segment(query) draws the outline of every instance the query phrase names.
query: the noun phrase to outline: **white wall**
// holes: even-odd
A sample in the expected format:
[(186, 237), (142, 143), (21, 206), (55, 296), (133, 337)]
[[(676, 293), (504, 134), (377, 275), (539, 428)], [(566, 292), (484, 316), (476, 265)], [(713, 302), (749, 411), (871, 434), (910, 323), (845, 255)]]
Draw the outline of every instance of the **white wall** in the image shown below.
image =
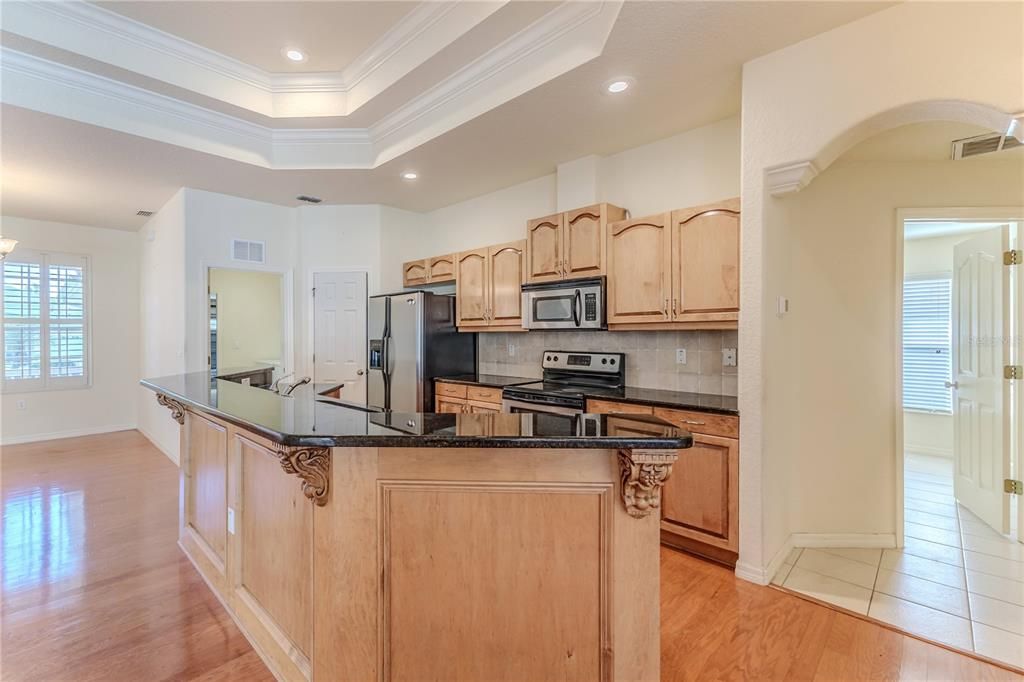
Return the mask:
[[(139, 282), (141, 362), (140, 374), (142, 378), (152, 378), (183, 373), (185, 369), (185, 234), (185, 188), (176, 193), (137, 233), (140, 278)], [(167, 409), (158, 405), (152, 391), (140, 386), (136, 390), (139, 407), (138, 429), (175, 462), (179, 463), (179, 425), (171, 419)]]
[[(90, 386), (80, 389), (27, 392), (5, 392), (1, 397), (0, 442), (7, 444), (135, 428), (137, 421), (136, 397), (139, 374), (139, 268), (134, 234), (122, 231), (9, 217), (2, 217), (2, 234), (19, 241), (13, 257), (22, 249), (82, 254), (89, 257), (88, 289), (90, 316)], [(17, 409), (18, 402), (24, 402), (24, 409)]]
[[(904, 444), (907, 452), (911, 452), (953, 458), (953, 415), (932, 414), (915, 411), (904, 411)], [(927, 274), (951, 273), (953, 269), (953, 246), (966, 239), (966, 235), (949, 235), (938, 237), (906, 240), (904, 246), (904, 276)]]
[[(785, 366), (786, 323), (774, 316), (777, 296), (800, 292), (787, 287), (788, 252), (797, 245), (776, 200), (768, 196), (766, 171), (785, 168), (773, 177), (788, 177), (794, 190), (805, 184), (847, 148), (878, 131), (903, 123), (938, 118), (969, 122), (1000, 121), (1005, 128), (1012, 113), (1024, 111), (1024, 66), (1020, 57), (1024, 8), (1018, 3), (902, 3), (747, 63), (744, 67), (742, 103), (742, 234), (740, 346), (741, 480), (740, 558), (736, 574), (758, 582), (767, 582), (801, 515), (790, 513), (790, 500), (807, 492), (791, 480), (801, 461), (793, 455), (793, 440), (809, 440), (805, 431), (815, 431), (813, 420), (800, 418), (799, 402)], [(826, 471), (840, 458), (819, 448), (816, 468)], [(797, 364), (797, 373), (821, 372), (821, 367)], [(880, 427), (857, 423), (853, 434)], [(835, 489), (836, 476), (825, 488)], [(808, 492), (817, 501), (821, 491)]]
[(779, 290), (790, 298), (790, 312), (776, 324), (778, 347), (772, 347), (771, 363), (786, 388), (766, 384), (774, 396), (784, 396), (790, 412), (771, 423), (780, 430), (772, 433), (791, 458), (781, 490), (788, 491), (790, 532), (820, 535), (882, 535), (893, 541), (896, 531), (897, 471), (902, 465), (902, 443), (895, 442), (901, 407), (896, 401), (896, 309), (898, 292), (902, 286), (896, 252), (903, 234), (895, 212), (902, 207), (1024, 205), (1024, 169), (1019, 163), (964, 161), (902, 163), (838, 161), (801, 192), (773, 202), (772, 226), (786, 225), (784, 253), (773, 254), (780, 271)]

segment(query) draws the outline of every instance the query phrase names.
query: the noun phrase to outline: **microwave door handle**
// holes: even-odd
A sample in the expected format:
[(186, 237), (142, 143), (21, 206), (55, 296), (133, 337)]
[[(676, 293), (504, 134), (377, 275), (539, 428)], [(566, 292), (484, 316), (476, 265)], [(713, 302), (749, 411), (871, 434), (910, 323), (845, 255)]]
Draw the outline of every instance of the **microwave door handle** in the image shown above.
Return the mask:
[(576, 289), (574, 297), (573, 308), (572, 307), (574, 324), (578, 329), (581, 325), (581, 293), (579, 289)]

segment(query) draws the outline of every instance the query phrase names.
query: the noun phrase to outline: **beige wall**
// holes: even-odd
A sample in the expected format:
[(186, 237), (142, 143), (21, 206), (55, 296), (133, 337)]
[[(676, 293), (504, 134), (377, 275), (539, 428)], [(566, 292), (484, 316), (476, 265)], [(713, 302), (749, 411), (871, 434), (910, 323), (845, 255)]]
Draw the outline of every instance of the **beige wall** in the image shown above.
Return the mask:
[(282, 275), (275, 273), (212, 268), (209, 272), (210, 293), (217, 295), (217, 351), (218, 369), (247, 368), (262, 363), (281, 365), (283, 348), (282, 289)]
[(137, 382), (139, 374), (139, 270), (135, 234), (122, 231), (9, 217), (2, 217), (2, 234), (19, 241), (17, 248), (87, 255), (89, 259), (88, 288), (90, 319), (90, 386), (80, 389), (25, 392), (5, 392), (0, 398), (0, 442), (7, 444), (135, 428), (137, 421)]
[(895, 251), (903, 233), (895, 215), (900, 207), (1003, 206), (1024, 204), (1024, 170), (1019, 163), (981, 162), (846, 162), (840, 160), (800, 193), (771, 201), (769, 241), (782, 245), (772, 256), (778, 266), (772, 286), (790, 298), (790, 314), (774, 320), (767, 387), (787, 404), (772, 420), (769, 434), (789, 456), (788, 466), (780, 467), (781, 490), (787, 491), (789, 522), (792, 532), (819, 535), (893, 536), (896, 531), (896, 469), (902, 465), (902, 448), (894, 442), (900, 410), (895, 398), (895, 309), (900, 281)]

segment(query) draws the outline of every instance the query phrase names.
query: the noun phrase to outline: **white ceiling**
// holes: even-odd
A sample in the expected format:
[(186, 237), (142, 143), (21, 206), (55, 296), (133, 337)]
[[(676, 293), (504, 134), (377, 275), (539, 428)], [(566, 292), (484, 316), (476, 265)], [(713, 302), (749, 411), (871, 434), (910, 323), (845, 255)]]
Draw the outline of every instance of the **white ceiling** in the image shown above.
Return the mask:
[(904, 237), (908, 240), (926, 239), (938, 237), (963, 236), (1001, 226), (1006, 225), (1006, 222), (941, 221), (907, 221), (904, 225)]
[[(244, 9), (238, 1), (123, 1), (94, 3), (104, 8), (269, 72), (308, 71), (312, 72), (341, 71), (400, 19), (419, 3), (390, 1), (314, 2), (244, 2)], [(299, 48), (308, 56), (305, 63), (289, 62), (280, 52), (285, 47)]]
[[(145, 130), (133, 134), (84, 122), (80, 110), (45, 113), (33, 105), (12, 106), (5, 91), (0, 132), (3, 137), (3, 213), (133, 230), (145, 220), (134, 215), (137, 209), (158, 209), (181, 185), (290, 205), (299, 193), (320, 195), (326, 203), (384, 203), (412, 210), (429, 210), (548, 173), (559, 163), (590, 154), (610, 154), (737, 114), (743, 62), (881, 9), (886, 3), (838, 2), (775, 3), (759, 2), (626, 2), (598, 55), (509, 97), (486, 102), (478, 99), (455, 111), (457, 123), (409, 139), (408, 149), (374, 166), (356, 170), (273, 170), (232, 158), (215, 144), (166, 143)], [(290, 129), (338, 123), (368, 125), (434, 90), (437, 83), (551, 13), (555, 3), (510, 2), (406, 72), (347, 118), (284, 119)], [(3, 35), (4, 44), (25, 53), (63, 62), (148, 92), (155, 90), (188, 104), (212, 100), (146, 76), (30, 38)], [(636, 85), (621, 96), (609, 96), (601, 88), (610, 78), (633, 77)], [(239, 121), (268, 121), (267, 117), (221, 102), (217, 113), (236, 114)], [(398, 174), (411, 167), (422, 176), (413, 184), (401, 180)], [(481, 84), (503, 96), (498, 76)], [(228, 3), (242, 16), (246, 3)], [(552, 53), (545, 69), (560, 58)]]

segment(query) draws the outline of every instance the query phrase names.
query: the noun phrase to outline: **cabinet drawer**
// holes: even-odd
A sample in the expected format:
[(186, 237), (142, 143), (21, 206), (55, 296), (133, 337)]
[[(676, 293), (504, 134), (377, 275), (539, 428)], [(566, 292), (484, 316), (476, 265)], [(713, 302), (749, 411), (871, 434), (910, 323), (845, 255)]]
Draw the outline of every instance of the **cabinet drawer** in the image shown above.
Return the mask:
[(654, 415), (688, 431), (730, 438), (739, 438), (739, 418), (731, 415), (723, 415), (693, 411), (659, 408), (654, 409)]
[(467, 386), (467, 396), (469, 400), (491, 403), (500, 405), (502, 401), (502, 393), (501, 389), (481, 386)]
[(442, 396), (461, 398), (467, 398), (467, 386), (462, 384), (455, 384), (438, 382), (435, 386), (436, 394)]
[(631, 404), (600, 400), (587, 400), (587, 412), (597, 414), (612, 414), (616, 413), (627, 414), (642, 414), (649, 415), (653, 414), (653, 408), (649, 406)]

